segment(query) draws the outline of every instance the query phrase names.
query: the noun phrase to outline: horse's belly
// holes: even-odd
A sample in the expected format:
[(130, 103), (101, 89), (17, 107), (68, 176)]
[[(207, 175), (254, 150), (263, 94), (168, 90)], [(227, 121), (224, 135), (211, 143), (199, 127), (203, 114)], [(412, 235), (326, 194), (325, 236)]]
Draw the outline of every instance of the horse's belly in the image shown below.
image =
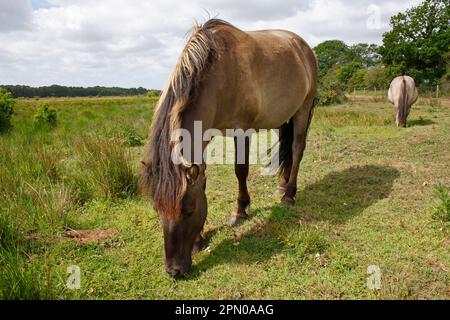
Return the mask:
[(260, 113), (256, 118), (253, 125), (256, 129), (271, 129), (279, 127), (290, 119), (294, 115), (298, 108), (291, 107), (289, 108), (282, 108), (281, 110), (275, 107), (270, 108), (262, 110), (265, 112)]
[(294, 116), (295, 113), (304, 106), (306, 97), (308, 90), (304, 82), (297, 81), (295, 87), (286, 86), (285, 88), (280, 88), (278, 93), (266, 96), (258, 105), (257, 111), (253, 124), (255, 127), (268, 129), (273, 128), (277, 128)]

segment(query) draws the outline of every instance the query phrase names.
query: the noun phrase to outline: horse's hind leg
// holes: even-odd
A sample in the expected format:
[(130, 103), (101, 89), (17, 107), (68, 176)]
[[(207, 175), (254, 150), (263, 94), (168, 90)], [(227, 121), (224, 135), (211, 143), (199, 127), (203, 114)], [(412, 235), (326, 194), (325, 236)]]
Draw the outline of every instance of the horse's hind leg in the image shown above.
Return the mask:
[(237, 138), (234, 138), (235, 150), (235, 173), (238, 179), (239, 187), (239, 192), (237, 202), (237, 206), (233, 212), (230, 219), (229, 224), (233, 226), (236, 225), (243, 220), (249, 218), (245, 210), (250, 203), (250, 197), (248, 193), (247, 184), (247, 179), (249, 171), (249, 155), (250, 141), (249, 137), (245, 137), (245, 156), (245, 163), (238, 163), (238, 152), (242, 152), (244, 150), (238, 150)]
[(286, 187), (289, 181), (289, 178), (291, 170), (292, 164), (290, 163), (287, 169), (281, 176), (279, 180), (278, 185), (276, 192), (279, 193), (284, 194), (286, 191)]
[(303, 157), (303, 153), (306, 145), (306, 140), (310, 119), (312, 117), (313, 99), (308, 99), (305, 105), (308, 108), (302, 108), (296, 113), (292, 119), (294, 127), (294, 133), (292, 149), (292, 163), (289, 178), (285, 188), (286, 188), (285, 194), (282, 199), (282, 203), (293, 205), (295, 204), (295, 197), (297, 190), (297, 180), (300, 164)]

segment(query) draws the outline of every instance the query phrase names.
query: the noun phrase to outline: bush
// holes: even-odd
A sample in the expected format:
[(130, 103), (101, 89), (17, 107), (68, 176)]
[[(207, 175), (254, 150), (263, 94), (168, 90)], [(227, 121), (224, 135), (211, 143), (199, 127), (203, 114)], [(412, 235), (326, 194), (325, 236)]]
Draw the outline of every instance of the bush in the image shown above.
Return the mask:
[(43, 126), (55, 127), (57, 124), (57, 115), (56, 110), (50, 108), (48, 104), (43, 104), (40, 108), (34, 117), (35, 124), (40, 127)]
[(159, 97), (161, 95), (161, 91), (160, 90), (150, 89), (147, 93), (148, 97)]
[(364, 80), (364, 86), (370, 90), (372, 90), (375, 88), (380, 90), (385, 89), (389, 87), (391, 80), (396, 76), (392, 75), (396, 72), (395, 70), (387, 69), (383, 65), (378, 65), (368, 69), (365, 75)]
[(324, 106), (343, 103), (347, 99), (342, 89), (338, 86), (323, 86), (319, 88), (318, 97), (318, 104)]
[(354, 76), (356, 72), (361, 69), (361, 65), (359, 63), (355, 62), (351, 62), (340, 67), (336, 75), (336, 80), (345, 88), (347, 88), (349, 80)]
[(11, 93), (0, 87), (0, 132), (3, 132), (8, 130), (11, 126), (11, 116), (12, 116), (14, 112), (13, 107), (15, 103), (15, 101), (12, 96)]
[(133, 147), (145, 145), (144, 144), (142, 137), (138, 135), (136, 131), (132, 128), (131, 127), (127, 127), (125, 128), (124, 128), (120, 135), (120, 137), (124, 144), (125, 145), (129, 147)]
[(322, 79), (321, 78), (319, 83), (318, 98), (318, 104), (323, 106), (327, 105), (338, 104), (344, 102), (346, 98), (344, 94), (344, 90), (346, 86), (346, 82), (344, 85), (339, 79), (339, 75), (342, 73), (343, 65), (336, 65), (332, 67)]
[(348, 83), (347, 90), (364, 89), (365, 85), (365, 79), (367, 71), (367, 69), (360, 69), (356, 71), (348, 81)]

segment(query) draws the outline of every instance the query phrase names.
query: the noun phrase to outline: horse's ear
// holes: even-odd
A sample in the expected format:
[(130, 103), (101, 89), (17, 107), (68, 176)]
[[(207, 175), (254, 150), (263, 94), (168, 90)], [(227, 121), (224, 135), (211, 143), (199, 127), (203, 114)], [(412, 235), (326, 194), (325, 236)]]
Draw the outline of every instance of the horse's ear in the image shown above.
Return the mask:
[(186, 177), (189, 184), (194, 184), (196, 181), (199, 175), (200, 170), (199, 165), (195, 164), (193, 164), (186, 168)]

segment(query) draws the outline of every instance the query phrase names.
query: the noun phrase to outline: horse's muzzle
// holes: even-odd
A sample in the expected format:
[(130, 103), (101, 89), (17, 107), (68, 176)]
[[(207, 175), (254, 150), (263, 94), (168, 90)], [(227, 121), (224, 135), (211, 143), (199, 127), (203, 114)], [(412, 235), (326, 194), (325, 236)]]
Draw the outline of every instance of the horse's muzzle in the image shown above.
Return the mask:
[(165, 269), (168, 274), (175, 278), (180, 278), (182, 277), (190, 270), (191, 266), (192, 263), (190, 262), (188, 263), (183, 263), (165, 264)]

